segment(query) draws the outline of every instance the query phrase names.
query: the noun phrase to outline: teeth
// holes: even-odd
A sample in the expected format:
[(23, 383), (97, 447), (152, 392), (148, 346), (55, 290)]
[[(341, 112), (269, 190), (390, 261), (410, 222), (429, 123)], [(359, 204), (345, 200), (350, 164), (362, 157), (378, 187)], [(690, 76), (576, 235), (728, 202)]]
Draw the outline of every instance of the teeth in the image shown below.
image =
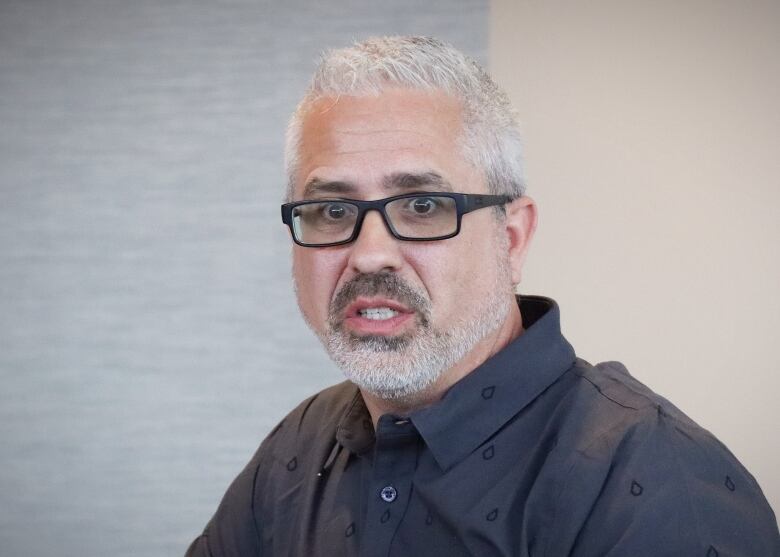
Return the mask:
[(398, 315), (398, 312), (389, 308), (385, 307), (380, 307), (378, 308), (368, 308), (364, 309), (359, 312), (362, 317), (373, 320), (386, 320)]

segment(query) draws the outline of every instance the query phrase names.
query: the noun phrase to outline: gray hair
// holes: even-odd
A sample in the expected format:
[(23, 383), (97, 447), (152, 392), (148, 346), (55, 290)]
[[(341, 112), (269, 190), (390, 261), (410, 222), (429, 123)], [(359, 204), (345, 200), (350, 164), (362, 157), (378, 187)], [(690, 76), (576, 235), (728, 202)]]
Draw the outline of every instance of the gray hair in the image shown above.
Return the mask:
[(295, 175), (298, 170), (302, 123), (312, 104), (318, 100), (326, 97), (379, 95), (386, 87), (399, 87), (421, 90), (439, 90), (451, 95), (462, 103), (463, 132), (460, 141), (466, 157), (478, 169), (482, 169), (490, 193), (520, 197), (525, 192), (519, 126), (507, 96), (478, 64), (450, 45), (430, 37), (402, 37), (395, 36), (368, 39), (351, 47), (329, 51), (324, 54), (307, 91), (290, 120), (286, 136), (285, 164), (288, 177), (287, 200), (292, 200)]

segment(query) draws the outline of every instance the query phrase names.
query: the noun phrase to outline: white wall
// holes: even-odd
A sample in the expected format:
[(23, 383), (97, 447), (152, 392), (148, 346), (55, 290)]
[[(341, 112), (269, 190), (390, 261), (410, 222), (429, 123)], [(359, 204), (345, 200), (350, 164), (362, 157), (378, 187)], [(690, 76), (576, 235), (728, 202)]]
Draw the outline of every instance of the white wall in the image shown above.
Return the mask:
[(780, 267), (778, 249), (780, 226), (780, 2), (653, 1), (602, 0), (591, 2), (493, 0), (491, 18), (491, 66), (496, 79), (508, 89), (523, 122), (530, 193), (541, 205), (540, 227), (520, 291), (551, 295), (561, 303), (564, 330), (581, 356), (591, 361), (622, 359), (635, 376), (671, 400), (727, 444), (757, 478), (774, 509), (780, 509), (780, 431), (777, 398), (780, 393), (780, 369), (774, 357), (780, 341)]

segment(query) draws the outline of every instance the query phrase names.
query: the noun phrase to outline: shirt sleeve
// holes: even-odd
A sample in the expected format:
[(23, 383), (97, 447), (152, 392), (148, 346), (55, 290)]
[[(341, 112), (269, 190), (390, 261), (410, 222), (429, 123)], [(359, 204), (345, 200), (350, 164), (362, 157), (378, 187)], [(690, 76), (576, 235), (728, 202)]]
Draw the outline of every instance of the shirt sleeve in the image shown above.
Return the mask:
[(206, 535), (202, 534), (195, 539), (191, 544), (187, 550), (185, 557), (211, 557), (211, 554), (208, 548), (208, 540)]
[(206, 526), (202, 534), (193, 541), (186, 552), (185, 557), (232, 557), (263, 556), (260, 517), (255, 514), (255, 499), (261, 486), (257, 485), (267, 474), (272, 452), (272, 443), (282, 425), (281, 422), (263, 442), (247, 465), (233, 481), (226, 492), (216, 512)]
[(557, 531), (568, 533), (568, 545), (563, 553), (560, 546), (547, 555), (569, 555), (576, 557), (631, 556), (780, 557), (780, 538), (774, 514), (755, 480), (728, 450), (710, 434), (692, 422), (669, 416), (659, 407), (639, 423), (620, 435), (606, 434), (578, 455), (560, 496)]

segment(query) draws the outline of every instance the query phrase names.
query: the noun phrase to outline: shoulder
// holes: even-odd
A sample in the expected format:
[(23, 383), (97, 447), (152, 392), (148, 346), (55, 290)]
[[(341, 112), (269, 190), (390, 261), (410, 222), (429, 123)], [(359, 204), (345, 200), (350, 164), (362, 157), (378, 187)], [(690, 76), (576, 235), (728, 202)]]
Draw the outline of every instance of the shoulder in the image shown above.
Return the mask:
[(304, 400), (279, 422), (260, 446), (253, 460), (270, 459), (281, 460), (284, 464), (292, 466), (287, 459), (292, 458), (300, 459), (300, 452), (315, 453), (331, 449), (339, 424), (348, 410), (352, 407), (359, 396), (358, 388), (352, 383), (346, 381), (327, 388)]
[(741, 467), (732, 453), (713, 435), (694, 421), (667, 399), (655, 392), (632, 376), (621, 362), (605, 362), (593, 366), (579, 359), (570, 371), (576, 385), (572, 390), (572, 395), (576, 400), (578, 420), (584, 424), (576, 449), (582, 454), (591, 454), (600, 447), (608, 449), (611, 457), (626, 457), (638, 452), (657, 449), (659, 443), (669, 450), (666, 455), (695, 460), (702, 457), (714, 458), (735, 463)]
[(775, 555), (778, 550), (777, 525), (773, 514), (754, 478), (721, 442), (668, 401), (631, 376), (621, 363), (609, 362), (593, 366), (579, 360), (572, 370), (570, 392), (573, 419), (561, 430), (569, 451), (562, 487), (557, 495), (557, 508), (577, 510), (556, 516), (560, 527), (577, 529), (577, 547), (583, 555), (600, 555), (619, 549), (618, 554), (676, 555), (684, 553), (708, 555)]
[(233, 481), (226, 492), (215, 514), (209, 522), (202, 536), (194, 543), (187, 555), (242, 555), (257, 554), (264, 543), (263, 529), (273, 518), (274, 502), (286, 491), (294, 487), (295, 482), (300, 480), (300, 472), (321, 462), (332, 448), (336, 429), (341, 418), (359, 393), (352, 383), (345, 382), (324, 390), (304, 400), (283, 419), (267, 436), (249, 462)]

